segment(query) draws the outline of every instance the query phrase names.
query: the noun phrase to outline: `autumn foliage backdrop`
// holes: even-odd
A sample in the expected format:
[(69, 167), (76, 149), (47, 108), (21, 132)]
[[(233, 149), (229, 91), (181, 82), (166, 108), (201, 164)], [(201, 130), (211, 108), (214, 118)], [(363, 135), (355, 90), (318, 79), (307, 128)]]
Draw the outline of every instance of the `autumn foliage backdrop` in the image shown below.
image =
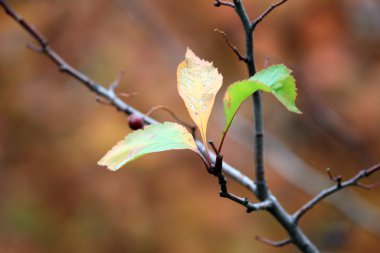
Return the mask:
[[(134, 162), (118, 172), (111, 172), (95, 164), (102, 155), (129, 131), (125, 116), (111, 108), (95, 102), (95, 96), (76, 81), (59, 73), (47, 59), (24, 47), (32, 39), (9, 18), (1, 12), (0, 25), (0, 252), (15, 253), (74, 252), (88, 253), (119, 252), (160, 252), (164, 253), (211, 252), (294, 252), (295, 248), (275, 249), (254, 240), (256, 234), (280, 240), (286, 235), (270, 216), (259, 213), (247, 215), (239, 206), (218, 197), (219, 186), (205, 171), (201, 161), (189, 152), (181, 151), (150, 155)], [(276, 101), (268, 96), (264, 97), (264, 115), (267, 134), (279, 141), (322, 175), (328, 166), (334, 173), (349, 177), (360, 169), (379, 161), (380, 153), (380, 50), (380, 3), (375, 0), (304, 1), (290, 0), (265, 20), (256, 33), (257, 64), (261, 69), (267, 56), (271, 64), (284, 63), (294, 70), (299, 90), (298, 106), (305, 113), (301, 116), (290, 114)], [(238, 47), (243, 47), (243, 32), (237, 16), (230, 8), (213, 8), (213, 1), (127, 0), (60, 1), (56, 0), (10, 1), (11, 5), (46, 35), (51, 45), (73, 65), (103, 84), (111, 83), (121, 69), (126, 73), (119, 90), (123, 92), (138, 92), (138, 96), (127, 101), (144, 112), (156, 105), (165, 105), (174, 109), (178, 115), (190, 121), (184, 105), (176, 91), (176, 69), (188, 46), (203, 58), (213, 62), (224, 77), (224, 86), (247, 77), (245, 67), (226, 46), (222, 37), (213, 31), (216, 27), (226, 32)], [(322, 249), (334, 252), (376, 252), (379, 247), (380, 230), (370, 232), (329, 204), (323, 204), (308, 214), (301, 224), (305, 231)], [(225, 159), (252, 177), (251, 123), (252, 114), (248, 102), (243, 107), (225, 145)], [(270, 186), (289, 210), (294, 210), (310, 198), (302, 186), (289, 183), (270, 162), (267, 171)], [(217, 141), (224, 124), (220, 94), (209, 124), (209, 137)], [(368, 207), (379, 219), (368, 221), (375, 224), (380, 221), (380, 201), (378, 188), (371, 191), (356, 190), (362, 200), (373, 204)], [(260, 13), (271, 1), (246, 1), (247, 9), (252, 15)], [(173, 120), (164, 112), (153, 115), (160, 120)], [(233, 190), (244, 195), (244, 189), (232, 185)], [(337, 201), (346, 201), (345, 192), (341, 192)], [(314, 181), (312, 176), (301, 179)], [(380, 180), (376, 174), (371, 181)], [(277, 164), (287, 164), (286, 159)]]

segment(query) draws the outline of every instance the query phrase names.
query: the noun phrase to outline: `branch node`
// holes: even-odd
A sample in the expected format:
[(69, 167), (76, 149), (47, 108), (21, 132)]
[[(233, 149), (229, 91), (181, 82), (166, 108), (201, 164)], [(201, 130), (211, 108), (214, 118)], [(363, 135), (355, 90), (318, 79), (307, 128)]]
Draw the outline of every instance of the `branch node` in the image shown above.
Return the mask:
[(326, 168), (326, 171), (330, 179), (331, 180), (337, 183), (337, 187), (340, 188), (342, 187), (342, 176), (340, 175), (335, 176), (335, 177), (333, 176), (330, 168)]
[(121, 70), (115, 79), (110, 85), (108, 89), (110, 90), (108, 91), (115, 92), (115, 90), (119, 85), (122, 78), (124, 77), (125, 73), (125, 72)]

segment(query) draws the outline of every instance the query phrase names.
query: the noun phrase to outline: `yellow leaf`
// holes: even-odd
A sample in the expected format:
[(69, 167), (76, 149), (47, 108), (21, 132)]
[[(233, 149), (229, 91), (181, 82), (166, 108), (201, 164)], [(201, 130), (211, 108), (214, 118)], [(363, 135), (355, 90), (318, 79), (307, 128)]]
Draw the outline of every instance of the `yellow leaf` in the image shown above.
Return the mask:
[(191, 117), (201, 132), (202, 140), (207, 148), (207, 143), (206, 132), (208, 120), (214, 103), (215, 97), (222, 84), (223, 78), (221, 74), (219, 74), (217, 69), (213, 66), (211, 62), (206, 61), (199, 58), (189, 49), (187, 49), (185, 60), (179, 64), (177, 71), (178, 89), (180, 95), (184, 101)]

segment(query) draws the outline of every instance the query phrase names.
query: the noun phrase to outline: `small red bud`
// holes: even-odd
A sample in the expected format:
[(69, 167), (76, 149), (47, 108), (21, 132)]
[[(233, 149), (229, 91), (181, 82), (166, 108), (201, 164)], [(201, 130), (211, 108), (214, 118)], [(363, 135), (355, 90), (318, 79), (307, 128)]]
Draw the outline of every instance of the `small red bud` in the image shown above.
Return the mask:
[(131, 114), (128, 118), (128, 124), (130, 129), (135, 130), (142, 129), (144, 127), (144, 123), (142, 118), (141, 117), (136, 115), (137, 114)]

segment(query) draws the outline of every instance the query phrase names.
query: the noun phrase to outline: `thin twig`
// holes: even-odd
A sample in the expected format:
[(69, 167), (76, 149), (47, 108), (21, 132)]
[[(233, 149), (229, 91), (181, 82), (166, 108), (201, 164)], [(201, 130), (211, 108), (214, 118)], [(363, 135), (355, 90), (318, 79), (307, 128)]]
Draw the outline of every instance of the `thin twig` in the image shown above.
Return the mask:
[(295, 222), (298, 222), (303, 215), (304, 215), (317, 204), (325, 198), (338, 191), (350, 186), (355, 186), (367, 189), (369, 189), (378, 185), (377, 183), (370, 185), (365, 185), (359, 182), (362, 179), (369, 176), (378, 171), (380, 171), (380, 164), (377, 164), (369, 168), (360, 171), (352, 178), (337, 184), (327, 189), (322, 190), (322, 191), (307, 203), (299, 209), (293, 214), (293, 218)]
[(233, 8), (235, 8), (235, 5), (231, 2), (219, 0), (215, 0), (214, 3), (214, 5), (215, 7), (226, 6)]
[(220, 30), (216, 28), (215, 27), (214, 31), (219, 33), (220, 34), (224, 37), (226, 44), (227, 42), (228, 47), (230, 47), (234, 53), (235, 53), (238, 58), (238, 60), (240, 60), (246, 62), (246, 57), (241, 54), (237, 48), (237, 47), (232, 44), (229, 39), (227, 34), (223, 31)]
[(125, 72), (124, 71), (120, 71), (115, 80), (110, 84), (109, 89), (110, 90), (113, 92), (115, 92), (115, 90), (119, 85), (122, 78), (125, 74)]
[(252, 22), (252, 24), (254, 28), (261, 22), (262, 22), (265, 17), (276, 8), (281, 5), (285, 3), (286, 1), (287, 3), (287, 0), (283, 0), (277, 3), (273, 4), (272, 4), (257, 18)]
[(208, 142), (209, 144), (212, 148), (215, 153), (218, 154), (220, 153), (212, 140), (209, 140)]
[(262, 210), (266, 210), (272, 207), (273, 206), (273, 202), (272, 201), (268, 199), (264, 201), (257, 203), (251, 203), (248, 198), (245, 198), (239, 197), (229, 192), (227, 188), (227, 181), (223, 174), (221, 172), (217, 175), (221, 189), (220, 196), (221, 197), (229, 199), (245, 207), (246, 207), (246, 212), (249, 213), (253, 211)]
[(279, 241), (273, 241), (266, 238), (260, 237), (261, 236), (256, 236), (255, 239), (261, 242), (274, 247), (282, 247), (287, 245), (291, 243), (293, 241), (290, 238)]
[(103, 98), (104, 97), (96, 96), (95, 100), (97, 100), (95, 101), (102, 105), (111, 106), (113, 107), (113, 104), (109, 101)]
[(188, 123), (182, 120), (176, 115), (172, 109), (168, 107), (163, 105), (158, 105), (160, 106), (155, 106), (150, 109), (150, 110), (144, 115), (149, 116), (154, 112), (158, 110), (163, 110), (167, 112), (179, 123), (185, 126), (190, 129), (190, 130), (195, 131), (194, 129), (196, 128), (195, 126)]
[(339, 187), (341, 187), (342, 177), (341, 175), (333, 176), (331, 171), (330, 168), (327, 168), (326, 171), (330, 179), (331, 180), (337, 183), (337, 187), (341, 188)]
[(380, 182), (378, 182), (371, 184), (367, 185), (359, 182), (358, 181), (357, 186), (366, 190), (370, 190), (379, 186), (380, 186)]
[(120, 97), (126, 98), (130, 98), (138, 95), (138, 93), (136, 92), (128, 93), (122, 92), (120, 92), (116, 94)]

